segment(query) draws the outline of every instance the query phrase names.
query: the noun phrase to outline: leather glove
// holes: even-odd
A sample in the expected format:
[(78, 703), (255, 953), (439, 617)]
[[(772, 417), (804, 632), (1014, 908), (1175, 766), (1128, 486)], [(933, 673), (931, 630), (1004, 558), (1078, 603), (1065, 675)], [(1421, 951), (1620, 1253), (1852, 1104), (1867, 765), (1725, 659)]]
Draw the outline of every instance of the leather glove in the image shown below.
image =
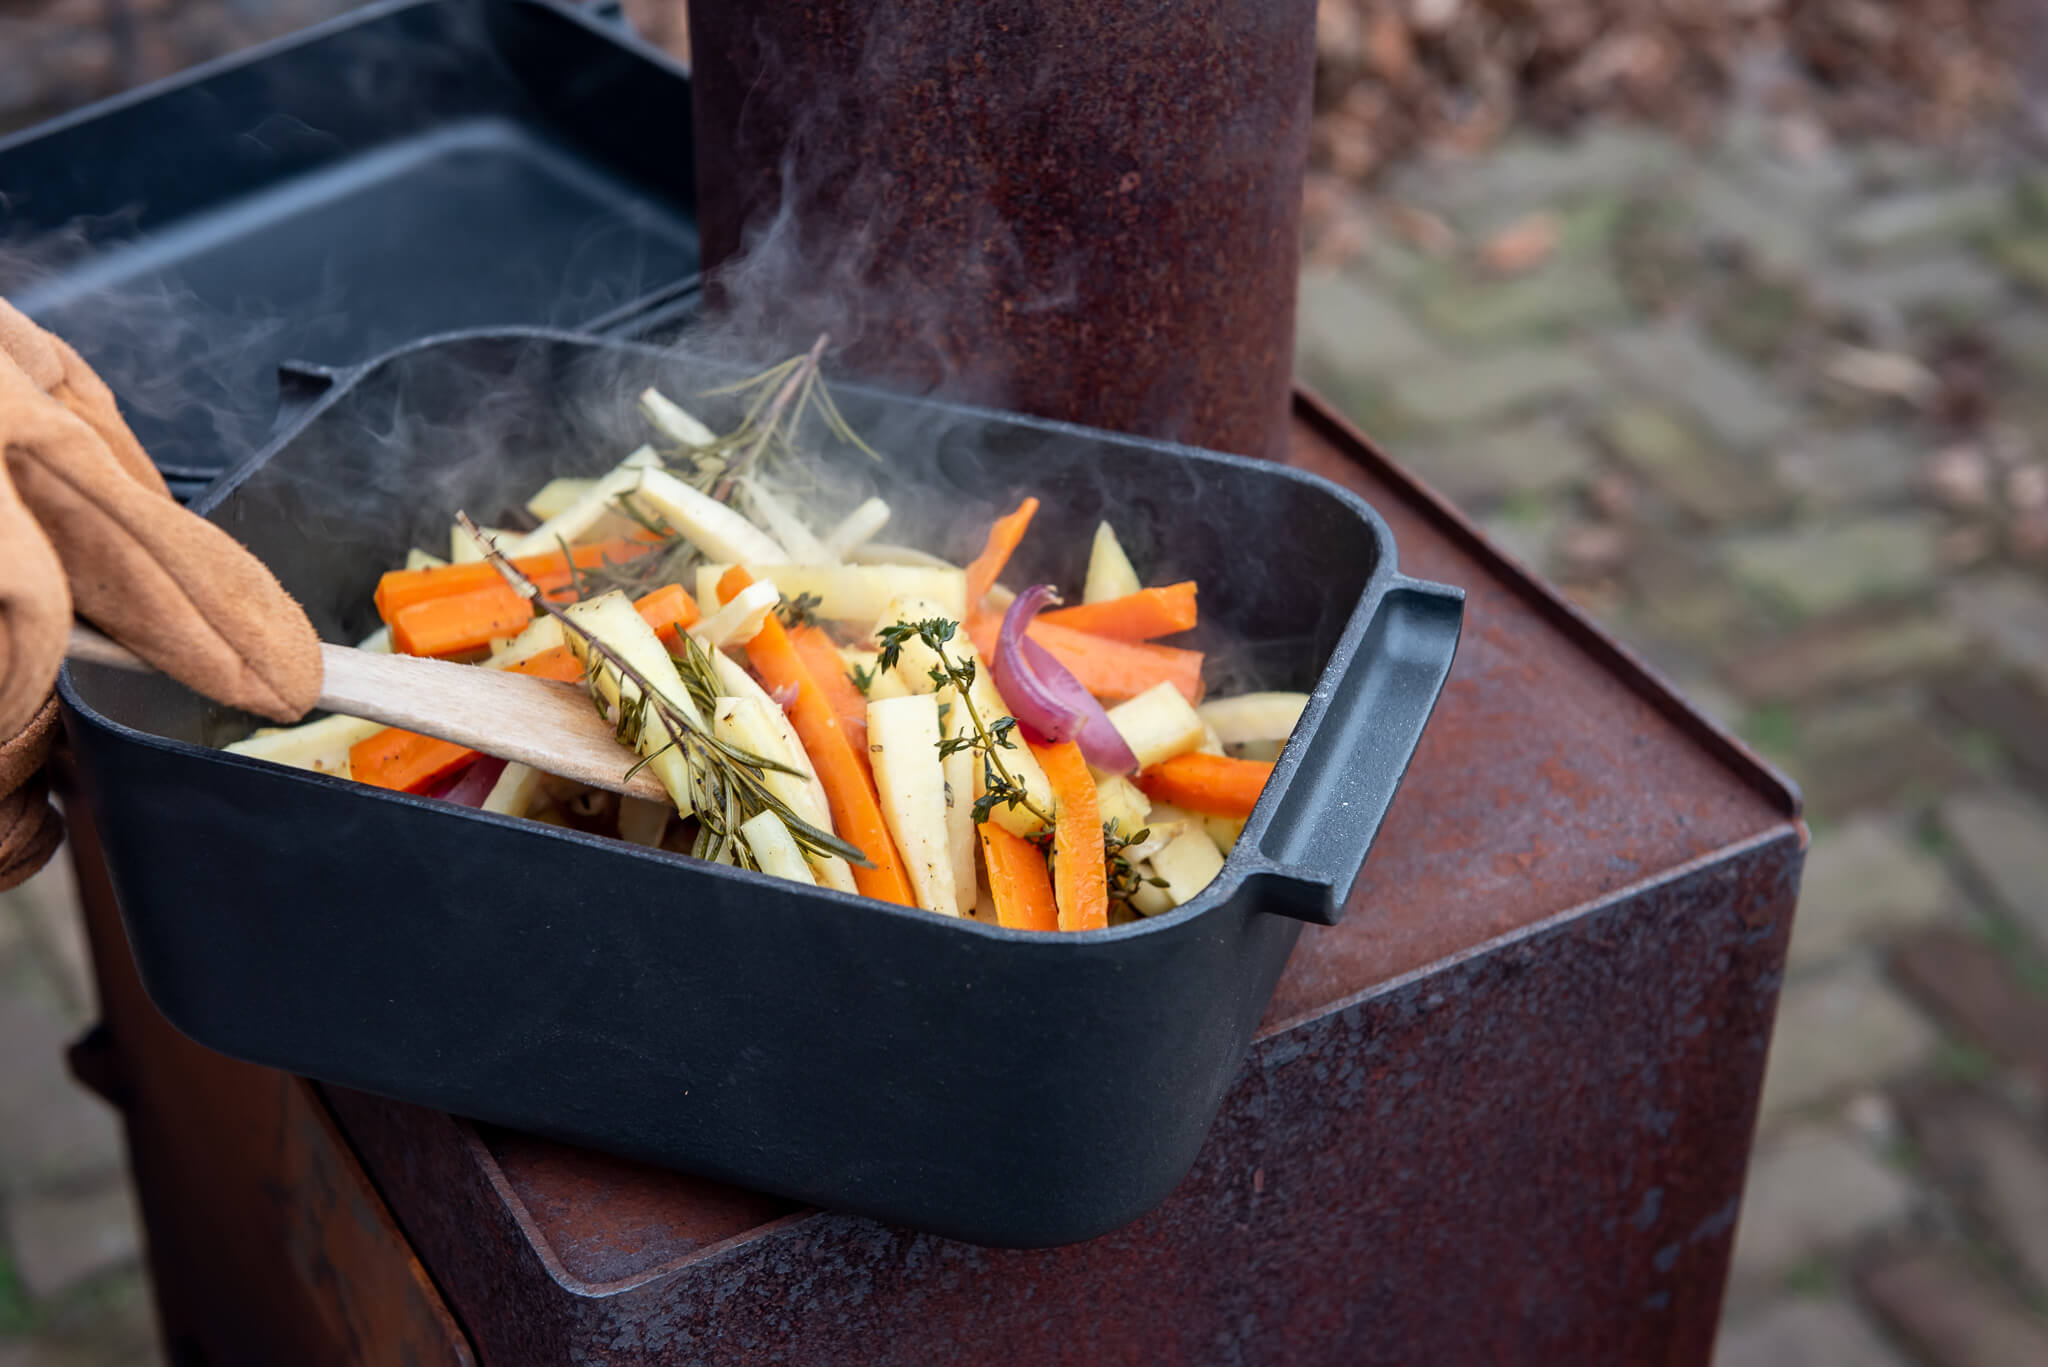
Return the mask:
[(62, 662), (74, 610), (156, 668), (215, 700), (280, 721), (296, 721), (312, 708), (322, 686), (319, 640), (305, 614), (265, 567), (223, 531), (179, 507), (129, 429), (111, 392), (76, 352), (0, 299), (0, 891), (21, 882), (46, 861), (62, 836), (41, 771), (56, 734), (53, 686)]

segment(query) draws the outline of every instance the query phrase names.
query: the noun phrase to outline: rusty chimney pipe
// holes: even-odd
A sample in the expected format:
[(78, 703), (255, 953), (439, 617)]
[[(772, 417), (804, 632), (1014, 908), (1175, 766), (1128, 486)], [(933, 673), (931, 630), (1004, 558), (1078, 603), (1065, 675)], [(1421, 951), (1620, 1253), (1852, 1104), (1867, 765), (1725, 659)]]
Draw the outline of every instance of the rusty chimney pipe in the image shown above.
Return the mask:
[[(1314, 45), (1315, 0), (691, 0), (690, 19), (703, 254), (709, 269), (733, 259), (777, 217), (806, 260), (836, 259), (864, 305), (843, 363), (883, 382), (949, 392), (1046, 416), (1247, 454), (1278, 455), (1285, 443)], [(829, 318), (826, 300), (775, 297), (775, 341), (795, 351)]]

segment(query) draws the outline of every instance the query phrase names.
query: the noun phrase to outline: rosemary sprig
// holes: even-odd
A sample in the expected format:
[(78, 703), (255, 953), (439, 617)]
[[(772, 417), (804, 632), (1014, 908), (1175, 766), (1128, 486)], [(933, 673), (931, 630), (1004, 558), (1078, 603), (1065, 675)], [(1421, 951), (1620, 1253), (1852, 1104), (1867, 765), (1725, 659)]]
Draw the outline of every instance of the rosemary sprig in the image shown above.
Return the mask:
[(1012, 736), (1018, 722), (1007, 715), (990, 723), (981, 717), (969, 695), (978, 670), (973, 659), (955, 659), (945, 651), (957, 631), (957, 623), (940, 617), (914, 623), (898, 622), (880, 631), (879, 671), (894, 669), (905, 644), (915, 637), (935, 654), (939, 663), (929, 671), (935, 686), (951, 686), (970, 723), (971, 733), (942, 739), (939, 747), (942, 758), (969, 748), (982, 756), (984, 795), (974, 803), (972, 817), (977, 824), (986, 821), (997, 806), (1020, 807), (1049, 828), (1054, 824), (1054, 816), (1032, 798), (1003, 762), (1000, 750), (1017, 748)]
[[(639, 748), (652, 712), (668, 743), (639, 761), (628, 774), (673, 747), (683, 753), (689, 778), (691, 806), (700, 824), (694, 853), (703, 858), (758, 867), (738, 827), (764, 810), (773, 812), (789, 830), (800, 849), (815, 855), (837, 855), (861, 866), (870, 866), (863, 852), (843, 839), (808, 824), (764, 785), (766, 772), (797, 773), (787, 765), (741, 750), (714, 736), (608, 645), (584, 629), (544, 595), (462, 511), (456, 520), (506, 582), (584, 643), (593, 657), (592, 676), (603, 661), (639, 689), (638, 697), (626, 699), (622, 688), (615, 733), (622, 743)], [(716, 668), (702, 645), (687, 637), (689, 656), (683, 678), (695, 701), (717, 697)]]
[[(819, 360), (829, 340), (828, 334), (821, 333), (808, 353), (790, 366), (788, 373), (768, 404), (765, 419), (753, 441), (729, 461), (709, 493), (720, 502), (728, 502), (737, 479), (779, 435), (784, 449), (792, 445), (796, 421), (800, 419), (817, 384)], [(783, 419), (794, 402), (797, 410), (788, 430), (783, 429)], [(753, 425), (758, 405), (750, 411), (743, 431)]]

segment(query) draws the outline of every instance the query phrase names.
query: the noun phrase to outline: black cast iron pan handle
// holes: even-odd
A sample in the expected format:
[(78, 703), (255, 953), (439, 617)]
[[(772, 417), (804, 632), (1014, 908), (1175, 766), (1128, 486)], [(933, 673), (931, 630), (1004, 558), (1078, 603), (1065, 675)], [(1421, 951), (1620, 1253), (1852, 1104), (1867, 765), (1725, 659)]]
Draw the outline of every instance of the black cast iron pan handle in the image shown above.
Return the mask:
[(1303, 745), (1288, 747), (1271, 782), (1280, 797), (1261, 827), (1257, 812), (1240, 839), (1254, 841), (1263, 873), (1270, 875), (1275, 895), (1261, 904), (1272, 910), (1317, 924), (1336, 925), (1450, 670), (1462, 624), (1464, 593), (1460, 588), (1399, 577), (1385, 592), (1371, 621), (1338, 671), (1318, 689), (1302, 719)]

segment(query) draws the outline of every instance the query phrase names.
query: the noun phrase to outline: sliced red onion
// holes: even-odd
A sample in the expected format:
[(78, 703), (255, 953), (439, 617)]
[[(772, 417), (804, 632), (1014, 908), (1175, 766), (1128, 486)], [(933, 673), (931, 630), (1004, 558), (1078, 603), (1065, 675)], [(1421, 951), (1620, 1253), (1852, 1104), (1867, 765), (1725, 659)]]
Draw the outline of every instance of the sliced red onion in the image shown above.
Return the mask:
[(1136, 758), (1100, 704), (1054, 656), (1025, 634), (1031, 621), (1056, 594), (1051, 585), (1035, 585), (1020, 593), (1006, 610), (992, 666), (994, 681), (1020, 723), (1038, 739), (1054, 742), (1074, 740), (1091, 765), (1116, 773), (1131, 773), (1139, 767)]
[(481, 755), (462, 775), (458, 781), (440, 795), (444, 800), (473, 808), (482, 808), (508, 763), (504, 759)]
[(773, 702), (785, 711), (791, 708), (799, 695), (799, 689), (794, 682), (784, 684), (768, 691), (768, 695)]

